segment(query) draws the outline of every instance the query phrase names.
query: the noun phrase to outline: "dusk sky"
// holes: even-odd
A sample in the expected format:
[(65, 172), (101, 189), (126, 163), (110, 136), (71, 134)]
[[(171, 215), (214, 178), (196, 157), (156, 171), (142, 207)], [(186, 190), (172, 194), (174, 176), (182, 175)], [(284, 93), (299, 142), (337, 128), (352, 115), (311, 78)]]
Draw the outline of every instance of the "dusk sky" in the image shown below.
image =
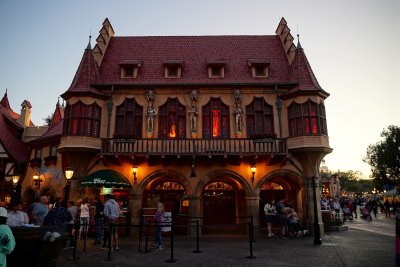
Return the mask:
[(293, 36), (300, 34), (300, 42), (322, 88), (331, 94), (325, 101), (330, 142), (333, 152), (324, 158), (330, 171), (360, 171), (368, 178), (370, 167), (362, 161), (368, 145), (380, 141), (380, 133), (390, 125), (400, 126), (400, 20), (400, 0), (310, 1), (257, 1), (253, 0), (207, 1), (150, 0), (146, 1), (81, 1), (77, 0), (61, 1), (38, 1), (0, 0), (1, 41), (0, 46), (0, 99), (8, 88), (9, 105), (19, 114), (21, 102), (26, 99), (32, 103), (32, 121), (37, 125), (44, 125), (43, 119), (54, 112), (58, 97), (69, 88), (91, 34), (93, 47), (105, 17), (109, 19), (117, 36), (192, 35), (274, 35), (281, 17), (285, 18)]

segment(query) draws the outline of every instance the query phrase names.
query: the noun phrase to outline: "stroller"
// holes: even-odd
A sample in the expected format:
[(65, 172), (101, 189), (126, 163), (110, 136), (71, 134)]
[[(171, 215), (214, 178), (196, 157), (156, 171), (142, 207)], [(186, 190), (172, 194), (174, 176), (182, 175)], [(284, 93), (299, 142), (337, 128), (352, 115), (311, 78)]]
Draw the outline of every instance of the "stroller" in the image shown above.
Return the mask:
[(344, 206), (342, 210), (343, 212), (343, 219), (344, 221), (349, 220), (353, 220), (353, 216), (352, 213), (348, 207)]

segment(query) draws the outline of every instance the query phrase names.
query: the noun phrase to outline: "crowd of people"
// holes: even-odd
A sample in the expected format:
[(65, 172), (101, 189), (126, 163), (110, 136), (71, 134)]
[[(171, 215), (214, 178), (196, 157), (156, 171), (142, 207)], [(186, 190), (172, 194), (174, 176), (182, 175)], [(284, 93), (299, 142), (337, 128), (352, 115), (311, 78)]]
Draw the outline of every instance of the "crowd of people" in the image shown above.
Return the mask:
[(343, 220), (351, 220), (359, 217), (371, 221), (376, 218), (378, 212), (384, 213), (386, 217), (396, 216), (396, 214), (400, 213), (400, 200), (397, 198), (393, 199), (389, 197), (373, 197), (367, 198), (363, 197), (345, 198), (335, 198), (335, 199), (323, 197), (321, 199), (321, 210), (330, 210), (332, 218), (338, 217), (342, 212), (343, 216)]
[[(104, 249), (108, 249), (108, 236), (111, 235), (111, 246), (112, 250), (119, 250), (118, 237), (118, 227), (117, 229), (118, 220), (122, 212), (119, 203), (115, 200), (113, 195), (104, 195), (104, 203), (98, 198), (94, 197), (89, 200), (88, 198), (80, 199), (75, 202), (71, 200), (67, 202), (60, 198), (56, 198), (54, 203), (49, 203), (49, 197), (44, 195), (40, 197), (38, 201), (28, 206), (24, 211), (22, 203), (14, 203), (10, 205), (8, 210), (2, 207), (6, 211), (7, 219), (5, 224), (11, 227), (22, 227), (43, 226), (47, 227), (49, 233), (56, 232), (61, 235), (69, 235), (69, 243), (65, 242), (65, 248), (74, 247), (75, 241), (75, 231), (78, 231), (77, 235), (78, 240), (87, 239), (88, 230), (90, 223), (91, 209), (94, 209), (94, 230), (95, 234), (94, 245), (103, 247)], [(108, 233), (111, 224), (112, 233)], [(79, 228), (75, 227), (79, 221)], [(0, 267), (1, 265), (1, 257), (0, 255)]]
[(303, 232), (297, 213), (291, 205), (290, 202), (285, 199), (283, 199), (277, 202), (274, 200), (265, 204), (264, 209), (265, 216), (265, 220), (267, 224), (267, 237), (271, 238), (276, 236), (273, 232), (273, 226), (278, 226), (279, 230), (278, 237), (282, 238), (295, 237), (301, 237)]

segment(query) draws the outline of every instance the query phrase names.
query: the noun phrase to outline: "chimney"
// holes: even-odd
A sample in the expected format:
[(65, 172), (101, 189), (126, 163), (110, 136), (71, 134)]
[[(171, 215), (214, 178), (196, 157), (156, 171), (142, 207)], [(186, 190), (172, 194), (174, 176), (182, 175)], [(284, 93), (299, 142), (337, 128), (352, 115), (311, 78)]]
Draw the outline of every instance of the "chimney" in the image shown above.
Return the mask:
[(21, 111), (20, 116), (17, 120), (18, 123), (24, 128), (28, 127), (30, 125), (31, 109), (32, 107), (29, 101), (25, 100), (24, 101), (21, 105)]

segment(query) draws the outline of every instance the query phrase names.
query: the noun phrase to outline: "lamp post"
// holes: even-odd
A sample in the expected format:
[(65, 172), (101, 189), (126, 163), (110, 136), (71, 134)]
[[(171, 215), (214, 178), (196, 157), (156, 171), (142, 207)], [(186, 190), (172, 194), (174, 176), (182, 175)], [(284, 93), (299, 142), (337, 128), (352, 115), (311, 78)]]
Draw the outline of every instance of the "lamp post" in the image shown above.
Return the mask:
[(254, 165), (252, 165), (250, 169), (252, 174), (251, 179), (252, 184), (254, 182), (254, 178), (256, 171), (256, 166)]
[(71, 179), (74, 173), (74, 171), (71, 167), (67, 167), (67, 169), (65, 171), (65, 175), (67, 182), (66, 181), (65, 194), (65, 202), (68, 202), (69, 198), (70, 189), (71, 185)]
[(318, 244), (318, 245), (322, 244), (321, 235), (319, 224), (318, 210), (317, 206), (316, 187), (316, 177), (313, 176), (312, 179), (312, 184), (314, 207), (314, 244)]
[(138, 166), (134, 165), (132, 168), (134, 179), (134, 183), (138, 182), (137, 181), (137, 177), (136, 174), (137, 176)]

